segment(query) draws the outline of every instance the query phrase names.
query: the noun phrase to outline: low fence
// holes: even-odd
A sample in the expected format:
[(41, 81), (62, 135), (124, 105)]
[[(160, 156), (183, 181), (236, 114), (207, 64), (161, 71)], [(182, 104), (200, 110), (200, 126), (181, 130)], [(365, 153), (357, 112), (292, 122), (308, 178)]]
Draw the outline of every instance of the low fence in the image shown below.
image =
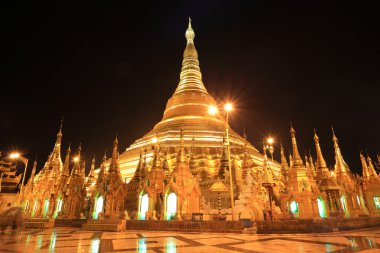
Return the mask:
[(318, 220), (306, 219), (285, 220), (265, 221), (257, 221), (256, 224), (257, 229), (257, 233), (310, 233), (325, 232), (329, 232), (354, 229), (375, 227), (380, 226), (380, 217), (373, 218), (365, 217), (367, 218), (333, 219), (322, 219)]
[(127, 220), (126, 225), (127, 230), (145, 230), (168, 231), (187, 231), (210, 232), (243, 232), (244, 228), (243, 222), (237, 221), (199, 221), (195, 222), (189, 221), (170, 221), (148, 220), (147, 221), (141, 220)]

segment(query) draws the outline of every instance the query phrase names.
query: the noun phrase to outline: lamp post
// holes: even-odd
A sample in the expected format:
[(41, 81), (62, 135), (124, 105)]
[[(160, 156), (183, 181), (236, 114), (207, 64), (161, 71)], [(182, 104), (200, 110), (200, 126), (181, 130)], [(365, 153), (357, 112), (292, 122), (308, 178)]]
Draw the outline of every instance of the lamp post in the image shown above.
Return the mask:
[(23, 164), (24, 162), (24, 171), (21, 185), (20, 190), (18, 196), (19, 194), (19, 197), (22, 192), (23, 187), (25, 178), (26, 171), (28, 163), (28, 159), (24, 158), (20, 153), (16, 152), (9, 154), (9, 158), (13, 160), (20, 160)]
[[(272, 191), (273, 193), (273, 188), (275, 185), (272, 179), (270, 179), (268, 170), (266, 169), (267, 176), (266, 174), (265, 177), (266, 181), (262, 182), (262, 186), (268, 191), (269, 205), (270, 215), (269, 213), (269, 217), (271, 221), (273, 217), (273, 211), (272, 204), (273, 198)], [(273, 147), (274, 139), (271, 137), (269, 137), (268, 139), (267, 137), (266, 144), (264, 140), (264, 153), (266, 157), (265, 149), (266, 150), (268, 150), (271, 156), (271, 160), (273, 165), (273, 161), (274, 145)]]
[(274, 145), (274, 139), (271, 137), (269, 137), (268, 139), (267, 137), (266, 144), (264, 144), (264, 148), (269, 151), (269, 152), (271, 156), (272, 164), (273, 162), (273, 158), (274, 148), (273, 143)]
[[(224, 105), (225, 117), (225, 129), (226, 139), (227, 153), (228, 163), (230, 182), (230, 189), (231, 209), (231, 219), (233, 222), (234, 218), (234, 201), (233, 182), (232, 172), (231, 159), (230, 147), (229, 134), (229, 123), (228, 125), (229, 119), (229, 114), (233, 109), (233, 107), (231, 103), (227, 103)], [(208, 111), (210, 115), (216, 115), (218, 112), (218, 108), (214, 106), (210, 106)]]

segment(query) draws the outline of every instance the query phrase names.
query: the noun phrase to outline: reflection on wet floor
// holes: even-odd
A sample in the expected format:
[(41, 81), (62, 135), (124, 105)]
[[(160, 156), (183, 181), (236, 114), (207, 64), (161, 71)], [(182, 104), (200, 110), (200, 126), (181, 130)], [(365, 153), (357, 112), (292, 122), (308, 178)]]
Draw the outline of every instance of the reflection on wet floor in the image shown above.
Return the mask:
[(371, 252), (380, 251), (380, 229), (365, 230), (326, 234), (281, 235), (233, 234), (222, 234), (194, 233), (190, 234), (169, 232), (139, 232), (135, 231), (117, 232), (93, 232), (70, 228), (56, 228), (44, 230), (28, 230), (10, 231), (0, 236), (0, 252), (62, 252), (66, 253), (73, 252), (137, 252), (141, 253), (154, 252), (165, 252), (169, 253), (186, 252), (201, 252), (215, 251), (223, 253), (228, 252), (277, 252), (313, 252), (357, 252), (371, 249)]

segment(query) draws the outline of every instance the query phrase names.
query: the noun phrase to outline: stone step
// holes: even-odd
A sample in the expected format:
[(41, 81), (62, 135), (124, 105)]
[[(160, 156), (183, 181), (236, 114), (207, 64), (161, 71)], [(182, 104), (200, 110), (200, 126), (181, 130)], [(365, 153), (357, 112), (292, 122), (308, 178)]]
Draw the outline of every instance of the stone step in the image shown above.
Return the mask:
[(243, 233), (248, 234), (257, 234), (257, 227), (253, 227), (249, 228), (244, 228)]
[(53, 219), (25, 219), (23, 223), (23, 227), (26, 228), (50, 228), (54, 227), (54, 224), (55, 220)]
[(121, 224), (123, 220), (89, 220), (85, 223), (88, 224), (117, 224), (115, 225)]
[(83, 224), (82, 228), (85, 230), (96, 231), (115, 231), (113, 232), (125, 231), (126, 229), (126, 221), (124, 220), (98, 220), (96, 223), (96, 220), (91, 220), (84, 224)]

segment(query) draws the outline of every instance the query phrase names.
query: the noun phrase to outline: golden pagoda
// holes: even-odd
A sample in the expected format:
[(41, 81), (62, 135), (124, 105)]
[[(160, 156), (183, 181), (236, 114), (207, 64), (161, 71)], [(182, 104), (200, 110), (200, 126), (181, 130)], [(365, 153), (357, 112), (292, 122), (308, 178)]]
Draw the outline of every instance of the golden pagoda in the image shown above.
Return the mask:
[[(209, 178), (213, 178), (219, 169), (218, 165), (222, 151), (223, 138), (226, 128), (224, 116), (219, 114), (213, 115), (209, 115), (209, 107), (218, 105), (215, 99), (209, 94), (202, 81), (202, 74), (199, 66), (198, 53), (195, 47), (194, 41), (195, 35), (190, 18), (185, 35), (187, 42), (183, 55), (182, 66), (179, 83), (174, 93), (168, 101), (161, 121), (156, 124), (152, 130), (151, 130), (141, 138), (137, 140), (120, 155), (120, 167), (123, 178), (131, 180), (138, 165), (141, 150), (147, 150), (146, 156), (150, 164), (153, 158), (152, 141), (155, 137), (160, 139), (160, 150), (161, 154), (166, 154), (166, 161), (171, 172), (175, 168), (178, 145), (180, 142), (180, 130), (183, 129), (183, 141), (187, 153), (191, 153), (192, 157), (192, 163), (197, 165), (198, 172), (205, 174)], [(246, 150), (253, 161), (255, 166), (261, 166), (263, 161), (263, 156), (246, 140), (230, 128), (229, 135), (232, 156), (237, 159), (234, 163), (241, 164), (243, 159), (242, 150)], [(272, 166), (277, 173), (280, 171), (280, 165), (276, 163)]]

